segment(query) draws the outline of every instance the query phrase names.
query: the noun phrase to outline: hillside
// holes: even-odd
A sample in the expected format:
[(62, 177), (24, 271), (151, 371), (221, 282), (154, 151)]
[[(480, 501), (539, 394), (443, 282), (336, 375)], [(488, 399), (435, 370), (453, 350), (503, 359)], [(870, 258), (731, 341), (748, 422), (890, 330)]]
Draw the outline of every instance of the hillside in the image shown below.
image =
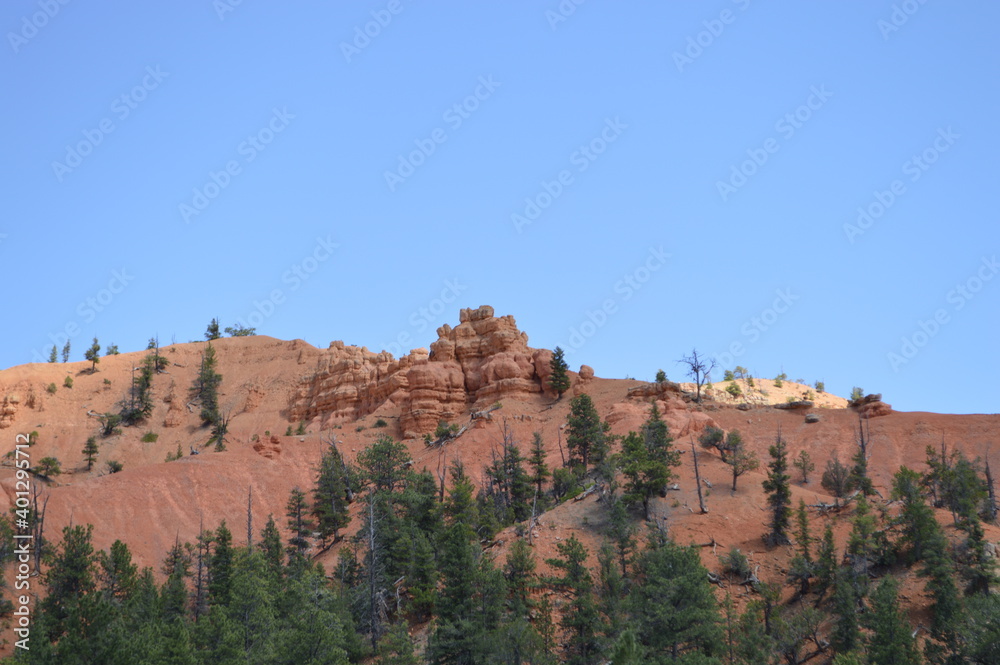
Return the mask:
[[(793, 456), (806, 449), (817, 466), (806, 484), (793, 469), (792, 501), (816, 505), (835, 502), (818, 481), (828, 458), (850, 459), (859, 422), (868, 426), (874, 449), (868, 467), (876, 489), (888, 500), (893, 473), (901, 466), (924, 470), (925, 448), (945, 443), (975, 458), (987, 455), (1000, 430), (1000, 415), (956, 415), (896, 412), (878, 399), (854, 408), (843, 398), (823, 393), (813, 405), (788, 405), (810, 391), (808, 386), (757, 379), (758, 399), (732, 400), (718, 381), (701, 405), (694, 402), (690, 385), (597, 377), (600, 368), (580, 367), (571, 373), (571, 388), (560, 401), (544, 390), (552, 352), (531, 347), (511, 316), (496, 317), (490, 307), (462, 311), (458, 325), (439, 328), (437, 342), (399, 358), (336, 342), (321, 350), (301, 340), (284, 341), (261, 336), (214, 340), (220, 376), (220, 409), (230, 417), (224, 452), (215, 452), (190, 395), (207, 342), (170, 345), (158, 350), (170, 364), (152, 380), (153, 411), (144, 423), (108, 437), (101, 436), (98, 415), (117, 410), (146, 351), (102, 357), (94, 373), (87, 362), (24, 365), (0, 371), (0, 432), (6, 452), (13, 449), (15, 434), (38, 432), (30, 458), (56, 457), (62, 464), (61, 475), (33, 480), (47, 500), (46, 535), (53, 539), (69, 524), (93, 524), (94, 548), (107, 550), (117, 538), (127, 542), (138, 565), (158, 568), (174, 542), (195, 542), (200, 530), (227, 521), (237, 545), (245, 544), (248, 492), (255, 534), (271, 514), (284, 529), (285, 505), (294, 486), (310, 492), (322, 452), (333, 438), (349, 463), (382, 433), (403, 441), (413, 459), (413, 468), (435, 471), (456, 459), (463, 462), (469, 476), (478, 484), (506, 425), (524, 450), (540, 431), (550, 468), (563, 466), (564, 427), (573, 395), (587, 393), (616, 435), (640, 428), (654, 399), (681, 453), (676, 490), (654, 499), (653, 514), (680, 544), (699, 544), (703, 563), (711, 571), (720, 570), (718, 555), (734, 546), (749, 554), (761, 580), (783, 582), (793, 548), (764, 546), (767, 516), (763, 490), (764, 466), (740, 478), (737, 491), (730, 491), (730, 468), (714, 453), (697, 446), (709, 513), (698, 514), (690, 445), (706, 426), (739, 431), (762, 463), (779, 429)], [(539, 561), (556, 555), (556, 544), (575, 534), (594, 555), (603, 536), (607, 513), (597, 492), (579, 501), (568, 501), (541, 515), (532, 540)], [(907, 570), (901, 592), (914, 623), (926, 621), (922, 582)], [(814, 515), (813, 532), (819, 534), (827, 522), (834, 524), (838, 546), (843, 546), (850, 528), (849, 513), (829, 512)], [(468, 427), (459, 437), (434, 447), (422, 440), (442, 420)], [(7, 458), (0, 472), (4, 511), (14, 506), (17, 488), (11, 461)], [(89, 472), (81, 450), (90, 435), (101, 445), (97, 462)], [(511, 526), (497, 536), (491, 548), (500, 555), (517, 538)], [(332, 570), (340, 545), (309, 553)], [(1000, 540), (1000, 528), (986, 525), (987, 540)], [(124, 464), (119, 474), (106, 471), (109, 459)], [(499, 408), (481, 417), (471, 417), (498, 403)], [(180, 460), (164, 461), (180, 448)], [(361, 520), (354, 519), (347, 532), (356, 531)], [(156, 441), (141, 440), (151, 431)]]

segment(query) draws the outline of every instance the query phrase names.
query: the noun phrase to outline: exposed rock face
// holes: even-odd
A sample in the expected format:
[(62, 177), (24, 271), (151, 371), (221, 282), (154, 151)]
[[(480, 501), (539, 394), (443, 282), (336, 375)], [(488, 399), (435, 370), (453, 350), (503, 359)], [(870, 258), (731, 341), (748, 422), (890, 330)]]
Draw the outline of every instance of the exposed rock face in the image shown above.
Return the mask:
[(594, 378), (594, 372), (593, 368), (587, 365), (581, 365), (579, 373), (579, 378), (584, 381)]
[(882, 395), (880, 394), (870, 394), (859, 400), (855, 400), (850, 403), (851, 406), (856, 407), (860, 416), (865, 419), (889, 415), (893, 412), (890, 404), (882, 402)]
[(519, 330), (512, 316), (495, 317), (493, 307), (485, 306), (476, 309), (461, 309), (459, 325), (453, 328), (447, 324), (438, 329), (438, 340), (431, 344), (430, 351), (417, 349), (397, 360), (389, 352), (373, 353), (363, 347), (345, 346), (343, 342), (333, 342), (314, 373), (303, 380), (290, 405), (289, 420), (352, 419), (365, 416), (384, 406), (401, 408), (400, 422), (404, 438), (411, 438), (434, 429), (440, 419), (455, 421), (470, 407), (496, 401), (508, 395), (540, 393), (549, 369), (550, 351), (529, 348), (527, 335)]

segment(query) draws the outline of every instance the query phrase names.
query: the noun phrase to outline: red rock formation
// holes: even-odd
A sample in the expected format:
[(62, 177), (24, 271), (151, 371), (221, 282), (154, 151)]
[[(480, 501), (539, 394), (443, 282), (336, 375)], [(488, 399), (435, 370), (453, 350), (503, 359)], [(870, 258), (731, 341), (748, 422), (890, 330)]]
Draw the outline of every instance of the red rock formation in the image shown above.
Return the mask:
[(302, 382), (292, 399), (289, 420), (348, 420), (365, 416), (384, 406), (401, 408), (400, 422), (403, 438), (411, 438), (433, 430), (441, 419), (452, 421), (462, 418), (468, 409), (512, 395), (524, 395), (541, 392), (551, 352), (529, 348), (527, 335), (519, 330), (512, 316), (495, 317), (493, 307), (483, 306), (477, 309), (461, 309), (459, 325), (453, 328), (447, 324), (438, 329), (438, 340), (431, 344), (430, 353), (419, 348), (396, 361), (389, 352), (373, 353), (362, 347), (347, 346), (335, 341), (320, 359), (318, 369)]

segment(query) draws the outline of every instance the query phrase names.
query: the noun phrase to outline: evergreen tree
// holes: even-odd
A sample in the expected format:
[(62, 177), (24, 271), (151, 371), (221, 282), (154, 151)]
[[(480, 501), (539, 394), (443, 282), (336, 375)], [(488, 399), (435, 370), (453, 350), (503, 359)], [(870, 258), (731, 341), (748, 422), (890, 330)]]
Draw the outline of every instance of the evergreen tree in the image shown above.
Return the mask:
[(306, 550), (310, 547), (308, 539), (311, 535), (314, 526), (309, 518), (308, 505), (304, 493), (297, 487), (293, 487), (286, 508), (287, 525), (292, 533), (286, 548), (289, 556), (289, 561), (303, 562)]
[[(267, 581), (267, 563), (260, 552), (249, 552), (244, 548), (239, 548), (233, 561), (233, 571), (230, 602), (224, 608), (226, 641), (235, 649), (239, 662), (254, 663), (273, 663), (278, 628), (275, 611), (275, 591)], [(307, 637), (299, 633), (299, 640), (321, 640), (323, 635), (311, 634)], [(329, 662), (313, 660), (314, 663)]]
[(232, 535), (226, 524), (226, 520), (222, 520), (212, 537), (212, 550), (208, 561), (209, 581), (207, 587), (209, 604), (228, 605), (230, 598), (232, 582), (234, 550), (232, 543)]
[(660, 538), (652, 541), (639, 557), (636, 566), (636, 580), (629, 597), (630, 613), (639, 639), (649, 661), (662, 662), (667, 659), (694, 658), (698, 654), (705, 656), (715, 656), (723, 637), (718, 607), (710, 586), (707, 573), (694, 546), (682, 547), (669, 540)]
[(871, 569), (876, 557), (876, 546), (875, 539), (877, 526), (875, 517), (872, 512), (863, 492), (858, 499), (852, 526), (847, 545), (847, 553), (851, 563), (852, 581), (859, 596), (863, 597), (867, 594)]
[(773, 545), (790, 543), (787, 533), (790, 519), (791, 492), (790, 487), (790, 477), (787, 473), (787, 445), (783, 439), (779, 430), (774, 444), (770, 446), (769, 453), (772, 459), (768, 466), (769, 470), (767, 477), (763, 484), (764, 489), (768, 496), (768, 503), (771, 509), (771, 517), (770, 530), (764, 540)]
[(511, 615), (516, 618), (527, 617), (529, 610), (532, 606), (531, 593), (535, 585), (535, 577), (536, 563), (534, 555), (527, 542), (523, 538), (514, 541), (507, 556), (505, 568), (505, 575), (511, 598)]
[(132, 561), (132, 556), (126, 544), (119, 540), (115, 540), (108, 552), (102, 551), (98, 552), (96, 558), (97, 565), (96, 578), (99, 590), (110, 601), (120, 605), (125, 603), (130, 599), (138, 584), (138, 568)]
[(594, 459), (600, 459), (606, 446), (607, 434), (611, 427), (601, 420), (590, 396), (585, 393), (581, 393), (572, 399), (570, 405), (570, 414), (567, 420), (567, 447), (569, 451), (571, 464), (582, 466), (585, 471)]
[(350, 517), (348, 510), (347, 467), (335, 443), (331, 441), (327, 450), (322, 455), (313, 491), (312, 513), (315, 519), (320, 538), (323, 543), (332, 538), (335, 543), (338, 539), (339, 531), (349, 525)]
[(548, 382), (549, 388), (555, 392), (560, 399), (565, 392), (570, 388), (570, 378), (568, 374), (568, 366), (564, 358), (564, 353), (562, 349), (557, 346), (554, 351), (550, 363), (550, 368), (551, 372)]
[(358, 455), (357, 460), (362, 472), (363, 479), (370, 487), (371, 491), (392, 493), (402, 488), (406, 475), (406, 468), (411, 459), (406, 446), (394, 440), (389, 436), (383, 434), (378, 436), (375, 442)]
[(194, 397), (199, 401), (202, 407), (200, 416), (204, 424), (215, 425), (220, 419), (218, 399), (218, 388), (222, 380), (222, 376), (216, 372), (216, 352), (210, 341), (203, 352), (198, 375), (193, 388)]
[(601, 621), (593, 591), (594, 584), (590, 573), (586, 566), (587, 552), (582, 543), (572, 535), (568, 540), (557, 543), (557, 549), (561, 558), (545, 560), (547, 564), (563, 572), (560, 577), (553, 580), (554, 584), (571, 592), (572, 599), (564, 612), (560, 625), (567, 631), (566, 656), (565, 662), (571, 665), (590, 665), (596, 662), (601, 653), (601, 645), (600, 634), (602, 630)]
[(58, 358), (58, 350), (56, 345), (53, 345), (48, 358), (48, 363), (56, 363)]
[(897, 471), (893, 478), (893, 487), (891, 497), (894, 501), (900, 501), (902, 505), (898, 519), (902, 529), (901, 537), (897, 545), (904, 555), (906, 561), (910, 563), (921, 561), (938, 528), (933, 511), (926, 503), (923, 494), (921, 475), (904, 466)]
[(71, 344), (68, 338), (62, 349), (62, 362), (67, 363), (70, 355), (71, 348)]
[(627, 480), (624, 489), (623, 500), (628, 506), (641, 502), (646, 520), (650, 519), (650, 500), (657, 495), (665, 495), (667, 487), (673, 476), (672, 468), (680, 465), (679, 453), (672, 448), (672, 441), (666, 424), (661, 418), (655, 402), (651, 407), (649, 416), (642, 429), (642, 437), (631, 431), (623, 440), (621, 460), (622, 471)]
[(928, 579), (925, 589), (932, 596), (930, 633), (932, 640), (926, 643), (925, 651), (931, 661), (954, 662), (959, 652), (959, 629), (965, 619), (960, 597), (953, 578), (953, 568), (947, 540), (943, 531), (935, 520), (927, 545), (920, 574)]
[(406, 622), (399, 622), (390, 627), (379, 643), (377, 665), (420, 665), (420, 661), (415, 654), (412, 640), (409, 634)]
[(551, 476), (551, 471), (546, 462), (546, 455), (542, 438), (541, 433), (536, 431), (534, 435), (530, 457), (528, 459), (528, 463), (532, 471), (530, 479), (535, 485), (536, 489), (536, 493), (539, 498), (543, 495), (543, 485)]
[(101, 347), (96, 337), (94, 336), (92, 344), (85, 352), (85, 359), (92, 362), (92, 373), (96, 371), (96, 366), (100, 361), (100, 351)]
[(105, 351), (105, 356), (119, 355), (119, 350), (117, 344), (111, 343), (113, 344), (108, 345)]
[(862, 637), (858, 623), (858, 611), (859, 601), (856, 590), (849, 577), (849, 573), (843, 569), (839, 569), (834, 579), (833, 611), (835, 615), (835, 624), (831, 637), (831, 642), (836, 651), (840, 653), (846, 653), (861, 647)]
[(208, 325), (204, 335), (207, 341), (211, 341), (219, 339), (221, 336), (219, 323), (217, 318), (213, 318)]
[(810, 454), (804, 449), (802, 449), (793, 461), (793, 466), (802, 473), (802, 484), (808, 484), (808, 477), (811, 472), (815, 470), (815, 464), (812, 462)]
[(267, 523), (260, 533), (260, 542), (254, 546), (261, 552), (271, 576), (276, 579), (280, 578), (283, 569), (284, 553), (280, 532), (274, 519), (273, 515), (269, 515)]
[(922, 661), (911, 634), (911, 630), (898, 606), (898, 583), (891, 577), (887, 577), (878, 586), (872, 594), (872, 612), (865, 615), (867, 627), (871, 632), (867, 640), (867, 652), (870, 665), (919, 665)]
[(827, 465), (822, 477), (821, 482), (822, 487), (830, 492), (836, 499), (836, 505), (839, 505), (840, 499), (844, 498), (849, 490), (849, 482), (850, 470), (844, 465), (843, 465), (835, 454), (832, 459), (828, 460)]
[(189, 595), (187, 584), (187, 578), (191, 576), (191, 559), (187, 550), (177, 539), (174, 545), (168, 552), (163, 563), (162, 572), (167, 578), (160, 591), (162, 615), (166, 621), (181, 620), (187, 616), (188, 599)]
[(811, 551), (812, 537), (809, 530), (808, 516), (805, 501), (801, 499), (796, 514), (796, 527), (795, 540), (798, 551), (791, 561), (788, 577), (790, 581), (798, 583), (800, 596), (808, 593), (810, 588), (810, 580), (814, 577), (815, 569)]
[(92, 542), (92, 526), (64, 526), (62, 542), (55, 549), (48, 569), (43, 577), (48, 593), (39, 606), (45, 617), (45, 637), (52, 641), (57, 641), (69, 632), (82, 618), (84, 599), (95, 590), (95, 557)]
[(88, 471), (92, 470), (93, 465), (97, 458), (99, 453), (99, 448), (95, 437), (91, 436), (87, 440), (83, 449), (82, 452), (87, 463), (87, 469)]

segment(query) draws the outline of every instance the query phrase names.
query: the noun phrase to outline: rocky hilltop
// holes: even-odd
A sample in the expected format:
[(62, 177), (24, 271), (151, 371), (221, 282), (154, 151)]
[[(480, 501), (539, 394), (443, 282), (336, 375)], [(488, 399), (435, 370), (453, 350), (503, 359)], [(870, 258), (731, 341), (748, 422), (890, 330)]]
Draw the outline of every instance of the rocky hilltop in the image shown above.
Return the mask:
[(509, 397), (543, 393), (552, 351), (529, 348), (527, 334), (518, 329), (513, 316), (495, 317), (493, 307), (482, 306), (477, 309), (461, 309), (459, 324), (453, 328), (448, 323), (437, 329), (438, 338), (429, 349), (417, 349), (397, 360), (388, 352), (373, 353), (365, 347), (347, 346), (342, 342), (332, 342), (326, 353), (318, 358), (315, 371), (302, 379), (289, 407), (290, 420), (310, 422), (318, 419), (321, 427), (364, 417), (380, 409), (400, 409), (401, 437), (412, 438), (433, 430), (440, 420), (454, 420), (467, 411)]

